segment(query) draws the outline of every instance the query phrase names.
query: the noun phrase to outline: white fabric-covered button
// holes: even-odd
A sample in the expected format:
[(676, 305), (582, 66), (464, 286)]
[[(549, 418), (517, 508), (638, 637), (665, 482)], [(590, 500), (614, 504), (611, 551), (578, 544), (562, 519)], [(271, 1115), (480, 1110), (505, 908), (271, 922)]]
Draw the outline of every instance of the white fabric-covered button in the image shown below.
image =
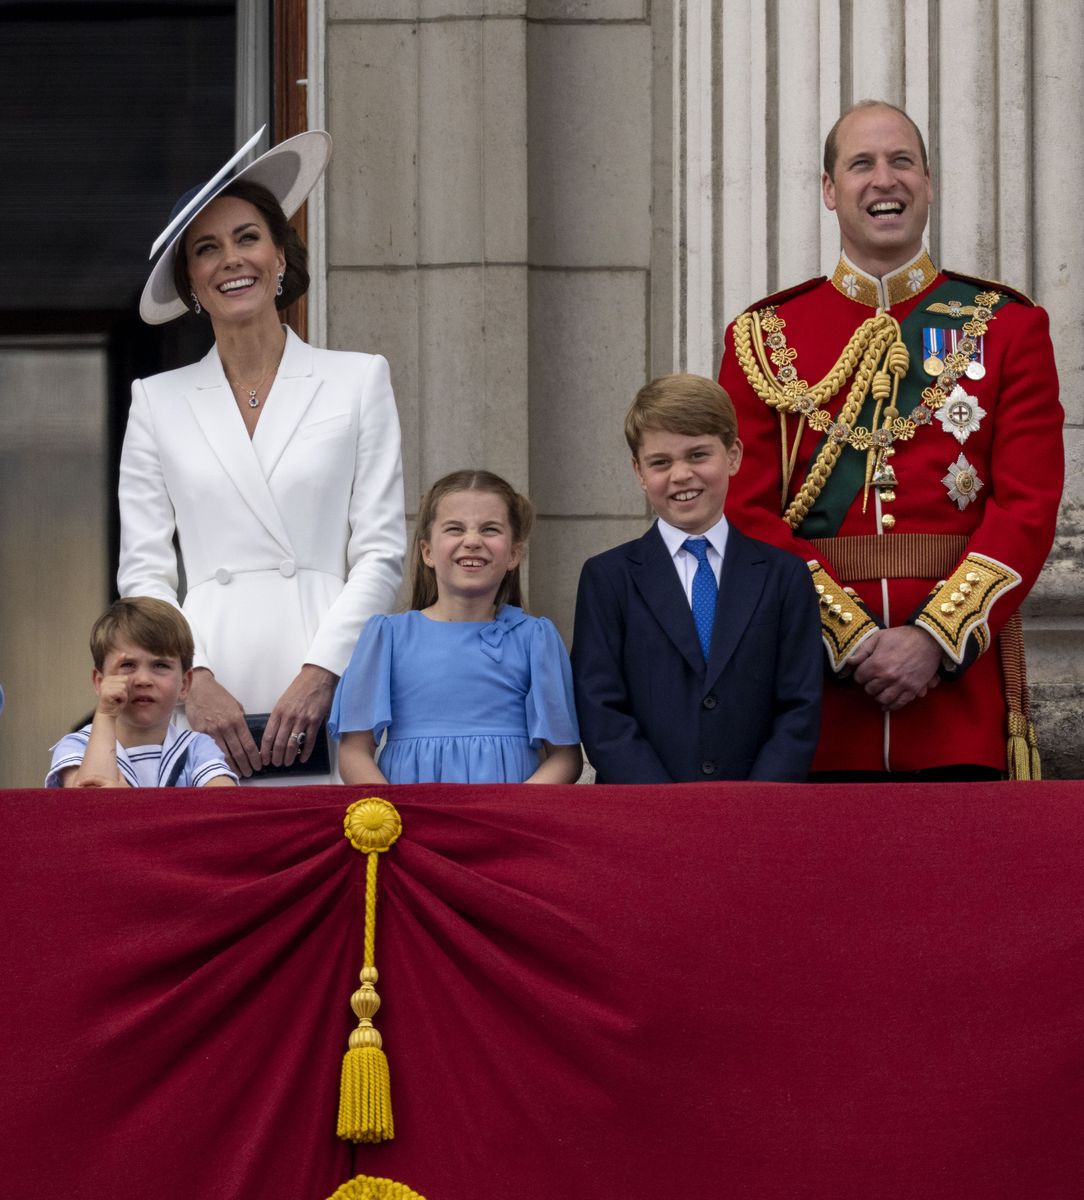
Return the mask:
[(225, 585), (230, 583), (232, 579), (232, 573), (227, 568), (221, 567), (215, 571), (215, 580), (221, 585)]
[(282, 576), (286, 578), (290, 578), (294, 576), (296, 572), (296, 566), (293, 560), (286, 559), (279, 565), (279, 571)]

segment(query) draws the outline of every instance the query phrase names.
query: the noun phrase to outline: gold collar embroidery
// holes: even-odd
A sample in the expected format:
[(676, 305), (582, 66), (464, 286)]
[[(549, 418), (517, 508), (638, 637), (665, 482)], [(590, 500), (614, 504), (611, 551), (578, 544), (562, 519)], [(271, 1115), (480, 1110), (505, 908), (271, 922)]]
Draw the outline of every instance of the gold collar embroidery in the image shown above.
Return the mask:
[(879, 279), (868, 274), (855, 265), (843, 253), (831, 278), (832, 285), (844, 295), (856, 302), (872, 308), (887, 309), (925, 290), (936, 277), (938, 271), (924, 248), (915, 258), (890, 274)]

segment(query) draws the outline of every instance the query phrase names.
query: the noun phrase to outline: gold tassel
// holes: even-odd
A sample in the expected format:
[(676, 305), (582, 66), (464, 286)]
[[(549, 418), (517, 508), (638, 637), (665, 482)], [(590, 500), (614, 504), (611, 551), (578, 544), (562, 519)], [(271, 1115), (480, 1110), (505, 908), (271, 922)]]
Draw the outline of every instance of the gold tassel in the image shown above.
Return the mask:
[(373, 986), (377, 978), (376, 968), (365, 967), (361, 973), (362, 987), (351, 996), (351, 1006), (359, 1020), (359, 1027), (351, 1033), (348, 1048), (342, 1063), (338, 1125), (338, 1137), (359, 1142), (379, 1142), (394, 1138), (394, 1125), (391, 1108), (389, 1070), (380, 1034), (373, 1026), (371, 1019), (379, 1008), (380, 1000)]
[(1008, 718), (1008, 731), (1007, 758), (1008, 772), (1010, 780), (1028, 780), (1032, 779), (1031, 766), (1031, 755), (1027, 737), (1028, 723), (1021, 713), (1010, 712)]
[(405, 1185), (386, 1178), (359, 1175), (338, 1188), (328, 1200), (426, 1200), (421, 1195)]
[(1020, 615), (1017, 611), (1007, 621), (998, 638), (1008, 715), (1007, 769), (1010, 780), (1041, 780), (1041, 767), (1036, 730), (1031, 718), (1030, 697), (1027, 685), (1023, 635)]
[(1027, 743), (1030, 753), (1031, 780), (1042, 780), (1040, 755), (1036, 730), (1033, 722), (1028, 720)]
[[(374, 986), (378, 979), (375, 963), (375, 937), (378, 859), (399, 837), (402, 829), (400, 817), (394, 806), (380, 798), (371, 797), (357, 801), (348, 808), (344, 822), (345, 835), (355, 849), (367, 856), (365, 909), (364, 963), (360, 976), (361, 986), (351, 997), (351, 1006), (359, 1021), (358, 1028), (352, 1031), (342, 1066), (337, 1134), (341, 1139), (373, 1144), (391, 1139), (395, 1136), (390, 1091), (390, 1074), (380, 1034), (373, 1025), (373, 1019), (381, 1004)], [(397, 1193), (372, 1192), (373, 1200)], [(359, 1191), (359, 1197), (371, 1194)], [(407, 1190), (403, 1197), (414, 1195)]]

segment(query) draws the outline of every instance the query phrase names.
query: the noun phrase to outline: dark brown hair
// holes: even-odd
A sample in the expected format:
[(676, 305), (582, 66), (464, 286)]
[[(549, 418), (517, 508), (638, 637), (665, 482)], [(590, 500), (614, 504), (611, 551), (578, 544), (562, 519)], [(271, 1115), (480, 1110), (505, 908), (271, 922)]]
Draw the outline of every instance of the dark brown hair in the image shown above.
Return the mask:
[(912, 128), (918, 141), (923, 169), (928, 175), (929, 169), (927, 150), (923, 136), (915, 121), (901, 108), (886, 101), (875, 99), (865, 99), (857, 102), (840, 115), (828, 133), (824, 144), (823, 167), (825, 174), (832, 178), (838, 155), (838, 132), (843, 121), (854, 112), (865, 109), (878, 107), (890, 109), (905, 118)]
[(634, 457), (638, 456), (644, 433), (653, 430), (689, 436), (717, 435), (728, 449), (733, 446), (738, 434), (736, 413), (728, 393), (714, 380), (694, 374), (678, 373), (656, 378), (640, 389), (625, 418), (625, 438)]
[[(267, 225), (274, 245), (285, 255), (285, 265), (282, 296), (276, 296), (276, 308), (282, 311), (308, 290), (310, 280), (307, 263), (307, 250), (298, 233), (289, 222), (275, 196), (263, 185), (243, 179), (230, 184), (221, 191), (215, 199), (227, 196), (239, 198), (253, 205), (260, 213)], [(179, 296), (189, 309), (193, 308), (186, 250), (190, 224), (175, 246), (173, 269), (173, 279)]]
[[(529, 499), (517, 493), (507, 481), (488, 471), (467, 469), (448, 474), (434, 483), (421, 499), (410, 556), (412, 590), (409, 608), (419, 610), (430, 607), (439, 598), (435, 571), (422, 560), (422, 542), (430, 542), (438, 504), (445, 496), (460, 492), (484, 492), (498, 496), (506, 506), (513, 545), (526, 546), (534, 520), (534, 507)], [(525, 608), (520, 575), (520, 564), (507, 572), (496, 594), (495, 605), (498, 610), (503, 603)]]
[(194, 652), (193, 638), (187, 621), (179, 609), (160, 599), (140, 596), (117, 599), (95, 623), (90, 634), (90, 647), (95, 667), (100, 672), (104, 670), (105, 659), (121, 639), (125, 640), (153, 654), (179, 659), (183, 671), (191, 670)]

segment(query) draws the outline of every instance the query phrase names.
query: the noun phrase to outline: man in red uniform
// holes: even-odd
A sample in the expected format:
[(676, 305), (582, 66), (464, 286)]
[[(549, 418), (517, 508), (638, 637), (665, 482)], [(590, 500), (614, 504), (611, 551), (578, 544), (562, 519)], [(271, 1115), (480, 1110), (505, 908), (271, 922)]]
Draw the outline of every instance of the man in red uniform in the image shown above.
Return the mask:
[(728, 511), (743, 531), (804, 556), (820, 599), (823, 637), (830, 669), (814, 773), (842, 779), (1037, 777), (1038, 757), (1027, 709), (1018, 607), (1038, 575), (1053, 540), (1063, 477), (1062, 411), (1046, 313), (1006, 286), (937, 269), (922, 244), (932, 190), (924, 141), (905, 112), (882, 102), (863, 102), (841, 116), (826, 140), (822, 188), (825, 205), (838, 217), (843, 252), (831, 279), (816, 278), (751, 306), (728, 329), (719, 380), (735, 401), (746, 455), (742, 470), (731, 483)]

